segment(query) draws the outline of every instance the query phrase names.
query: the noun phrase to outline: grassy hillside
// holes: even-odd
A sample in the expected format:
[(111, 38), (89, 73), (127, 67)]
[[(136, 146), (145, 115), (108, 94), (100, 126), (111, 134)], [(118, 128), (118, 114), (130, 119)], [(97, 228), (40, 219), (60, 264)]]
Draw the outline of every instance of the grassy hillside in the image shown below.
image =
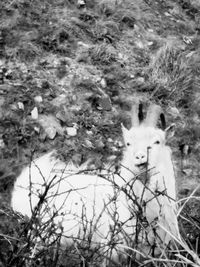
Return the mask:
[[(60, 158), (66, 161), (72, 159), (74, 163), (80, 164), (91, 158), (95, 167), (100, 167), (103, 161), (119, 162), (123, 145), (120, 126), (122, 121), (126, 126), (130, 125), (129, 113), (133, 99), (139, 98), (147, 104), (153, 102), (162, 105), (166, 112), (167, 124), (176, 122), (176, 133), (170, 144), (174, 154), (175, 167), (177, 171), (177, 184), (179, 199), (186, 199), (179, 204), (184, 204), (180, 216), (180, 225), (183, 236), (192, 250), (199, 253), (200, 221), (199, 189), (200, 131), (200, 6), (199, 0), (86, 0), (85, 5), (81, 6), (74, 0), (1, 0), (0, 5), (0, 160), (0, 187), (1, 205), (0, 214), (2, 218), (0, 232), (1, 239), (0, 266), (76, 266), (81, 259), (77, 258), (70, 265), (51, 258), (51, 251), (29, 263), (26, 259), (31, 255), (22, 249), (27, 241), (23, 238), (26, 218), (14, 216), (9, 208), (10, 193), (15, 179), (24, 165), (32, 158), (56, 147)], [(163, 263), (155, 263), (155, 266), (168, 266)], [(189, 261), (191, 257), (184, 255)]]

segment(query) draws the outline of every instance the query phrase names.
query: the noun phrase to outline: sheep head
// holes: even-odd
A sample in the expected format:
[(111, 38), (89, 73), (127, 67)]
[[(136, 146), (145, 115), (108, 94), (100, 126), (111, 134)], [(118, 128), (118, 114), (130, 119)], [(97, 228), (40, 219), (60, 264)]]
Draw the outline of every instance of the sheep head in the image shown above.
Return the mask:
[[(157, 166), (166, 151), (166, 140), (169, 136), (173, 134), (174, 124), (166, 129), (165, 117), (163, 112), (160, 106), (156, 105), (150, 105), (147, 111), (146, 119), (143, 118), (142, 104), (137, 103), (133, 106), (132, 111), (132, 126), (130, 130), (126, 129), (122, 124), (122, 129), (125, 146), (124, 158), (126, 166), (134, 172), (138, 173), (145, 168), (153, 168)], [(157, 124), (159, 117), (161, 121), (161, 129), (157, 127)]]

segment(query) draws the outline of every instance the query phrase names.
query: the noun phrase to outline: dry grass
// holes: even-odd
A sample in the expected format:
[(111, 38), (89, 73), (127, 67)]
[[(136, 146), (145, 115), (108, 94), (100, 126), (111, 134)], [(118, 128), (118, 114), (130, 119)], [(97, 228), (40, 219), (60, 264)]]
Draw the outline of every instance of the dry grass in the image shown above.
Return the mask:
[(169, 99), (176, 99), (176, 103), (178, 106), (183, 104), (185, 100), (184, 106), (187, 108), (190, 103), (193, 94), (195, 90), (196, 74), (194, 67), (195, 61), (198, 61), (194, 57), (190, 57), (188, 52), (185, 49), (183, 44), (172, 41), (167, 43), (160, 48), (152, 58), (149, 65), (148, 71), (149, 81), (156, 85), (156, 89), (152, 93), (151, 97), (156, 97), (159, 99), (166, 97)]
[(107, 17), (108, 17), (114, 14), (117, 8), (121, 1), (122, 2), (124, 1), (109, 0), (111, 1), (107, 0), (100, 0), (102, 1), (98, 1), (98, 7), (97, 5), (98, 10), (100, 13), (101, 14), (106, 16)]
[(176, 80), (177, 76), (181, 74), (182, 70), (185, 70), (187, 66), (186, 64), (180, 56), (182, 53), (181, 48), (177, 43), (173, 42), (166, 42), (166, 44), (161, 47), (152, 58), (150, 63), (149, 65), (150, 75), (149, 75), (152, 82), (159, 84), (164, 87), (169, 88), (172, 81)]
[(111, 45), (107, 45), (106, 43), (102, 43), (102, 44), (94, 46), (95, 47), (90, 48), (89, 53), (90, 56), (93, 63), (94, 64), (108, 65), (112, 63), (117, 61), (117, 52), (113, 46)]

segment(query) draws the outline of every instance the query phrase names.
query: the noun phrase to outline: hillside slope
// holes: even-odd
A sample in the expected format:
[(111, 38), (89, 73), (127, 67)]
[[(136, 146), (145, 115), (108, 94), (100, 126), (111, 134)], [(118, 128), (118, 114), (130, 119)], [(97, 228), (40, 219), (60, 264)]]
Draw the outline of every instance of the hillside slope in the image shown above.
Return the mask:
[[(170, 144), (174, 153), (179, 198), (188, 198), (180, 217), (180, 223), (183, 235), (192, 249), (200, 250), (199, 240), (200, 218), (199, 198), (200, 122), (200, 15), (200, 5), (198, 0), (105, 0), (97, 1), (87, 0), (81, 7), (76, 0), (47, 0), (41, 1), (15, 0), (17, 1), (2, 0), (0, 4), (0, 127), (1, 183), (2, 216), (5, 216), (4, 208), (8, 205), (13, 182), (21, 170), (24, 164), (29, 162), (31, 157), (56, 148), (60, 158), (66, 161), (72, 159), (74, 163), (80, 164), (92, 158), (95, 166), (100, 167), (103, 162), (111, 161), (118, 163), (123, 145), (121, 134), (121, 122), (128, 126), (130, 122), (129, 113), (133, 99), (138, 98), (147, 104), (153, 102), (162, 105), (166, 113), (167, 123), (176, 122), (176, 133)], [(16, 237), (17, 231), (12, 229), (16, 221), (7, 228), (9, 216), (2, 223), (2, 234), (11, 234)], [(5, 247), (0, 254), (3, 264), (8, 262), (7, 249), (12, 250), (4, 239), (1, 245)], [(19, 266), (16, 260), (15, 265), (4, 266)]]

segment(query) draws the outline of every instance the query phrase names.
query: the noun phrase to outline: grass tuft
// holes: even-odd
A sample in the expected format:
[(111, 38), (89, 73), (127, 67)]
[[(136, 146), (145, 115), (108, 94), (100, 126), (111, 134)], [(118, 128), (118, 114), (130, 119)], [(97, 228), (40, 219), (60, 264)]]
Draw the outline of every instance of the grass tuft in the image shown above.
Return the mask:
[(117, 53), (113, 46), (109, 45), (105, 43), (103, 43), (99, 45), (95, 45), (94, 47), (90, 48), (89, 54), (90, 54), (91, 59), (94, 65), (95, 64), (108, 65), (112, 63), (117, 61)]
[(119, 2), (121, 1), (111, 0), (101, 0), (100, 2), (99, 0), (98, 6), (98, 10), (101, 15), (106, 15), (104, 16), (108, 17), (114, 14), (117, 8), (118, 4), (118, 2)]
[(172, 41), (171, 41), (162, 46), (152, 57), (148, 69), (148, 77), (150, 82), (155, 85), (155, 89), (150, 97), (155, 97), (159, 99), (167, 98), (170, 100), (176, 98), (176, 104), (183, 107), (187, 108), (190, 103), (192, 95), (194, 91), (196, 77), (196, 73), (193, 66), (194, 62), (194, 57), (190, 58), (184, 48), (184, 47)]

